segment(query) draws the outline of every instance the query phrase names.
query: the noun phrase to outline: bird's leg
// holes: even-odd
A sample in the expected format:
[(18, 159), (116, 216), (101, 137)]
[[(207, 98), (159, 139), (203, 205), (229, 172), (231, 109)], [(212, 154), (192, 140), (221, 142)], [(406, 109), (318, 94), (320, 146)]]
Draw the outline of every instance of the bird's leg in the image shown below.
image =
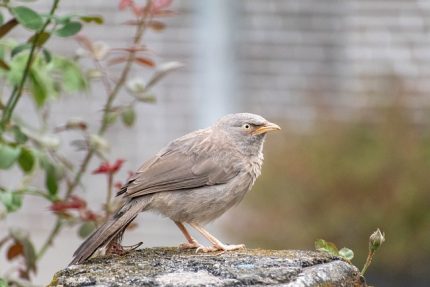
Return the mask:
[(107, 244), (105, 253), (108, 254), (123, 255), (128, 252), (136, 249), (141, 246), (144, 242), (140, 242), (136, 244), (129, 246), (125, 246), (121, 245), (122, 238), (125, 230), (129, 224), (128, 224)]
[(213, 246), (209, 248), (201, 247), (199, 247), (196, 251), (210, 252), (215, 251), (220, 251), (218, 250), (224, 251), (228, 251), (241, 249), (245, 247), (245, 245), (244, 244), (232, 245), (225, 244), (212, 235), (202, 227), (199, 225), (195, 223), (191, 223), (189, 224), (199, 232), (213, 244)]
[(174, 221), (185, 237), (188, 242), (186, 243), (180, 244), (178, 248), (181, 249), (190, 249), (199, 248), (203, 246), (199, 243), (191, 236), (186, 228), (183, 224), (183, 223), (178, 221)]

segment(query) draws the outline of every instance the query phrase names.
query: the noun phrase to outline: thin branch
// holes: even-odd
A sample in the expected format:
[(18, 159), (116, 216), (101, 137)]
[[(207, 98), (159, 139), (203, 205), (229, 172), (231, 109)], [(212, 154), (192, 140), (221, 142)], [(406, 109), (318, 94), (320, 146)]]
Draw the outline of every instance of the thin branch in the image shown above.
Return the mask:
[[(112, 107), (114, 101), (126, 81), (136, 56), (136, 51), (131, 51), (129, 55), (120, 76), (113, 89), (109, 94), (107, 101), (103, 110), (102, 121), (101, 125), (97, 133), (99, 135), (103, 135), (106, 131), (108, 127), (108, 114)], [(83, 175), (86, 171), (91, 160), (95, 152), (90, 146), (73, 180), (68, 187), (65, 196), (66, 201), (71, 195), (80, 182)], [(61, 230), (62, 226), (62, 222), (60, 218), (57, 218), (54, 228), (52, 229), (38, 254), (38, 258), (42, 257), (55, 238)], [(147, 21), (152, 20), (147, 13), (140, 18), (139, 25), (136, 30), (133, 42), (133, 45), (139, 45), (145, 30)]]
[(113, 173), (109, 172), (108, 175), (108, 187), (106, 201), (105, 205), (106, 213), (106, 221), (110, 216), (112, 211), (111, 208), (111, 202), (113, 190)]
[(51, 21), (53, 15), (58, 7), (59, 0), (55, 0), (52, 6), (47, 19), (43, 26), (42, 26), (41, 30), (36, 33), (34, 39), (33, 39), (31, 48), (21, 80), (18, 86), (14, 88), (14, 89), (9, 99), (5, 109), (3, 115), (1, 123), (2, 128), (4, 129), (8, 123), (18, 102), (22, 95), (25, 83), (30, 72), (30, 70), (36, 50), (38, 41), (40, 37), (44, 32)]

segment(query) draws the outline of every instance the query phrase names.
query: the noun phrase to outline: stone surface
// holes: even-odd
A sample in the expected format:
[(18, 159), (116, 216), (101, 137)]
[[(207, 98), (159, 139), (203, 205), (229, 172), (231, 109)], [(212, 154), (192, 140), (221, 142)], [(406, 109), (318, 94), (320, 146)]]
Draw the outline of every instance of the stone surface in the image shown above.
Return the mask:
[(310, 286), (367, 286), (356, 267), (340, 259), (321, 252), (289, 250), (274, 251), (270, 250), (249, 249), (233, 252), (204, 254), (191, 251), (180, 251), (175, 248), (148, 248), (132, 252), (124, 256), (105, 256), (92, 259), (81, 265), (70, 266), (56, 273), (49, 286), (234, 286), (255, 285)]

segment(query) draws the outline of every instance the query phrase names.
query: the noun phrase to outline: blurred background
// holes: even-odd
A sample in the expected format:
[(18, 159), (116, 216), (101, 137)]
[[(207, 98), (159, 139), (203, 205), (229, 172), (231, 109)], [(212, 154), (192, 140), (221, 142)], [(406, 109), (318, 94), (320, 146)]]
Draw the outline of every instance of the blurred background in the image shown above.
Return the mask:
[[(192, 1), (174, 0), (172, 7), (178, 14), (166, 20), (167, 28), (163, 33), (150, 32), (144, 36), (149, 47), (157, 51), (156, 62), (181, 61), (185, 66), (167, 77), (155, 90), (156, 104), (139, 105), (136, 125), (130, 130), (118, 124), (106, 135), (112, 145), (111, 158), (126, 158), (125, 167), (118, 178), (124, 178), (169, 141), (194, 129), (205, 127), (226, 113), (237, 112), (257, 113), (282, 126), (283, 130), (269, 137), (265, 146), (265, 162), (262, 175), (243, 202), (210, 226), (210, 230), (228, 242), (245, 243), (250, 247), (285, 249), (313, 249), (315, 240), (319, 238), (334, 242), (340, 248), (346, 246), (355, 251), (354, 264), (361, 268), (367, 255), (368, 236), (378, 227), (385, 232), (387, 241), (378, 252), (366, 276), (368, 283), (378, 286), (429, 286), (428, 272), (430, 264), (430, 37), (430, 1), (392, 0), (283, 0)], [(127, 13), (118, 13), (118, 1), (68, 1), (61, 1), (59, 11), (104, 15), (105, 25), (87, 25), (81, 33), (114, 49), (130, 41), (130, 26), (120, 25), (129, 18)], [(173, 223), (156, 215), (144, 214), (138, 218), (139, 227), (126, 235), (126, 243), (144, 242), (144, 246), (173, 246), (183, 242), (182, 236)], [(66, 97), (53, 104), (51, 111), (53, 126), (75, 116), (91, 122), (99, 120), (103, 97), (97, 93), (102, 83), (92, 85), (90, 94)], [(17, 225), (31, 231), (36, 245), (44, 240), (54, 221), (45, 202), (31, 199), (24, 202), (25, 212), (10, 215), (6, 221), (0, 221), (0, 229)], [(49, 282), (54, 272), (64, 267), (81, 241), (74, 230), (65, 229), (43, 259), (35, 283), (42, 284)], [(85, 176), (82, 194), (96, 210), (104, 200), (105, 177)], [(48, 45), (53, 50), (72, 57), (80, 46), (73, 40), (53, 39)], [(23, 101), (18, 108), (18, 113), (31, 116), (33, 103)], [(83, 155), (67, 144), (63, 150), (79, 162)], [(40, 0), (34, 3), (35, 9), (48, 10), (52, 1)], [(62, 142), (72, 141), (74, 134), (62, 135)], [(12, 178), (0, 175), (0, 181), (13, 184)], [(140, 76), (142, 70), (134, 70), (131, 78)], [(93, 160), (89, 169), (94, 170), (99, 164)]]

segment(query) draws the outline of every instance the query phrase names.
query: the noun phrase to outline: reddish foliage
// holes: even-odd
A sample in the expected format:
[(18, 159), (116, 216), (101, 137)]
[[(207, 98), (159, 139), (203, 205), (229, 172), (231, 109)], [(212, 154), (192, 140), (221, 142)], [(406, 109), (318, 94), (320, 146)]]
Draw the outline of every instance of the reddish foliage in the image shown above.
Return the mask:
[(25, 269), (19, 269), (18, 272), (19, 274), (19, 278), (27, 280), (30, 280), (30, 275), (29, 271), (28, 271)]
[(132, 5), (133, 4), (133, 0), (121, 0), (119, 5), (119, 9), (122, 10), (123, 10), (128, 7)]
[(129, 179), (135, 175), (137, 173), (133, 171), (130, 171), (129, 169), (128, 174), (128, 179)]
[(88, 209), (87, 209), (80, 211), (80, 218), (84, 221), (97, 221), (97, 220), (99, 216), (94, 212)]
[(164, 9), (169, 7), (172, 3), (172, 0), (153, 0), (152, 3), (152, 8), (154, 12), (158, 12)]
[(152, 29), (156, 31), (161, 31), (165, 29), (167, 25), (162, 22), (154, 20), (152, 20), (152, 21), (148, 23), (148, 26)]
[(156, 0), (148, 1), (147, 5), (141, 6), (137, 5), (133, 0), (121, 0), (119, 5), (119, 9), (122, 10), (127, 9), (125, 8), (130, 8), (135, 16), (139, 17), (149, 13), (153, 16), (169, 16), (173, 14), (175, 14), (171, 11), (166, 9), (167, 8), (171, 5), (173, 1), (171, 0)]
[(93, 52), (93, 45), (91, 40), (87, 37), (81, 34), (75, 36), (75, 40), (84, 48), (88, 51)]
[(22, 244), (18, 241), (15, 241), (13, 245), (10, 246), (7, 252), (7, 259), (10, 260), (11, 260), (20, 255), (24, 255), (24, 248)]
[(124, 183), (117, 181), (119, 182), (115, 182), (114, 187), (118, 190), (120, 190), (122, 188), (123, 184)]
[(50, 208), (51, 211), (58, 213), (62, 213), (68, 210), (69, 209), (82, 209), (86, 208), (87, 204), (86, 201), (75, 195), (73, 195), (66, 201), (57, 201), (52, 204)]
[(113, 174), (117, 172), (121, 167), (125, 160), (122, 159), (118, 159), (114, 162), (116, 163), (110, 164), (109, 162), (105, 162), (100, 165), (97, 169), (92, 172), (94, 174)]
[(155, 67), (155, 62), (152, 60), (148, 58), (140, 57), (136, 57), (135, 60), (135, 62), (141, 65), (147, 66), (150, 67)]

